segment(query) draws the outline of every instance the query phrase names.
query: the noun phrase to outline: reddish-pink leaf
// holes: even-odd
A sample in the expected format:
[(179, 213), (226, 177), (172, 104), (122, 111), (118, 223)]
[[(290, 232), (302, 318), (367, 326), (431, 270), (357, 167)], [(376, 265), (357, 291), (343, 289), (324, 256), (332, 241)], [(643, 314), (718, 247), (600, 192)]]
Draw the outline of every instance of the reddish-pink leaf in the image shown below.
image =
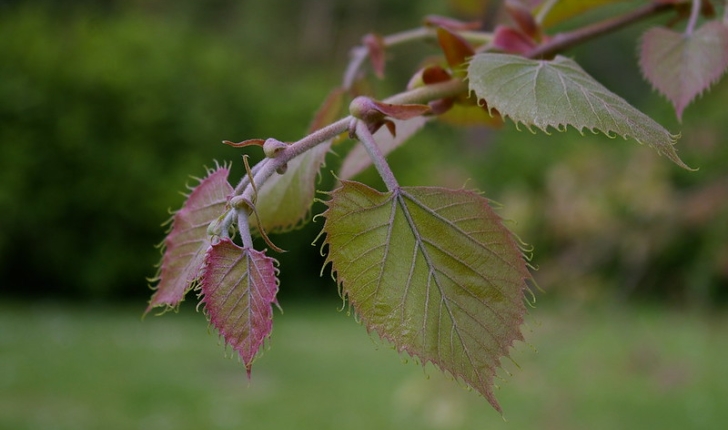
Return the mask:
[(438, 42), (445, 55), (448, 65), (454, 70), (462, 65), (475, 53), (473, 47), (463, 38), (447, 29), (441, 27), (437, 29), (437, 34)]
[(247, 248), (241, 248), (228, 239), (224, 239), (212, 246), (205, 256), (201, 283), (201, 300), (213, 326), (217, 329), (224, 339), (240, 356), (249, 376), (252, 364), (261, 347), (272, 331), (272, 304), (277, 304), (276, 297), (278, 285), (276, 262), (262, 252)]
[(332, 123), (341, 116), (343, 108), (343, 104), (346, 93), (343, 88), (336, 88), (330, 92), (316, 113), (308, 130), (310, 134)]
[(430, 113), (430, 108), (428, 105), (414, 104), (393, 104), (380, 102), (364, 96), (359, 96), (352, 101), (349, 108), (351, 115), (361, 120), (366, 123), (371, 133), (374, 133), (383, 126), (387, 127), (394, 137), (396, 134), (396, 127), (393, 121), (387, 119), (388, 117), (393, 119), (402, 120), (407, 120)]
[(148, 313), (153, 307), (164, 306), (171, 308), (176, 307), (199, 278), (200, 271), (205, 253), (210, 245), (207, 229), (210, 223), (218, 219), (224, 211), (227, 199), (233, 190), (227, 179), (229, 171), (228, 167), (219, 167), (213, 171), (193, 189), (182, 208), (174, 214), (172, 228), (164, 242), (164, 252), (156, 289), (146, 310)]
[(451, 79), (451, 75), (447, 71), (441, 67), (437, 65), (433, 65), (428, 67), (423, 70), (421, 75), (423, 83), (427, 85), (443, 82), (445, 82)]
[(728, 67), (728, 27), (720, 21), (711, 21), (691, 34), (685, 34), (664, 28), (654, 28), (647, 31), (642, 38), (640, 65), (643, 73), (647, 80), (661, 93), (671, 101), (676, 111), (677, 117), (681, 118), (685, 107), (720, 78)]
[(385, 62), (385, 54), (386, 46), (382, 37), (376, 34), (370, 33), (363, 37), (363, 43), (366, 47), (369, 53), (369, 58), (376, 76), (380, 78), (384, 78)]
[(506, 11), (514, 22), (523, 33), (531, 38), (536, 38), (540, 36), (541, 31), (539, 26), (530, 10), (524, 4), (517, 0), (506, 0), (504, 6)]
[(504, 26), (497, 26), (494, 35), (493, 46), (506, 53), (520, 54), (524, 54), (529, 52), (537, 46), (533, 39), (530, 38), (519, 30)]

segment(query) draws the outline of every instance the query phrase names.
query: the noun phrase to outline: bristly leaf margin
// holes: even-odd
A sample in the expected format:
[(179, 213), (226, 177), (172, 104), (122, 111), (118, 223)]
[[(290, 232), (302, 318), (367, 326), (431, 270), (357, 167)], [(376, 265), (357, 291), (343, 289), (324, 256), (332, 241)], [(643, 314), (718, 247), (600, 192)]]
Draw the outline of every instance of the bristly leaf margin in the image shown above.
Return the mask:
[(524, 340), (520, 330), (525, 314), (527, 282), (531, 277), (522, 247), (484, 198), (475, 192), (434, 187), (402, 187), (384, 194), (358, 182), (342, 181), (342, 186), (331, 192), (327, 210), (322, 215), (326, 220), (322, 232), (326, 237), (323, 244), (328, 250), (325, 266), (330, 262), (342, 297), (348, 300), (365, 326), (393, 344), (399, 352), (406, 352), (425, 364), (430, 362), (481, 393), (498, 412), (502, 410), (493, 392), (495, 375), (502, 358), (507, 358), (514, 341)]
[(205, 254), (199, 287), (200, 302), (211, 324), (223, 338), (226, 344), (230, 346), (237, 352), (244, 364), (249, 378), (252, 365), (261, 348), (272, 332), (272, 304), (278, 305), (276, 297), (279, 287), (277, 261), (267, 256), (264, 252), (238, 246), (229, 239), (225, 238), (212, 245)]
[(228, 165), (217, 165), (215, 169), (207, 169), (207, 176), (200, 180), (196, 186), (192, 187), (182, 208), (175, 212), (171, 220), (171, 227), (161, 246), (162, 258), (158, 268), (157, 276), (149, 281), (157, 284), (151, 288), (155, 290), (146, 309), (145, 314), (155, 307), (165, 307), (165, 310), (176, 309), (183, 300), (186, 293), (194, 287), (199, 279), (204, 256), (211, 243), (207, 232), (208, 226), (223, 214), (228, 198), (234, 190), (227, 180), (229, 169)]

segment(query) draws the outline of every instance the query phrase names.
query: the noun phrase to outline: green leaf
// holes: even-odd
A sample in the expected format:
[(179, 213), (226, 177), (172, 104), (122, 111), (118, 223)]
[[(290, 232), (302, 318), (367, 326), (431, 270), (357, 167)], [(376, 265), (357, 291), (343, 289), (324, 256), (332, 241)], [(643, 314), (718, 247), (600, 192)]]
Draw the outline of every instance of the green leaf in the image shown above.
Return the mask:
[(192, 190), (182, 208), (176, 212), (172, 220), (172, 227), (164, 242), (164, 251), (156, 289), (146, 310), (148, 313), (153, 307), (164, 306), (172, 308), (177, 306), (198, 279), (205, 254), (210, 244), (207, 230), (210, 223), (218, 219), (224, 211), (227, 199), (234, 191), (227, 179), (230, 170), (226, 167), (219, 167), (211, 172)]
[(226, 238), (210, 247), (205, 257), (200, 284), (201, 292), (201, 302), (212, 324), (224, 338), (225, 342), (238, 352), (249, 375), (252, 364), (259, 350), (272, 331), (272, 304), (277, 304), (276, 297), (278, 286), (276, 262), (262, 252), (247, 248), (241, 248)]
[(507, 357), (515, 340), (522, 340), (520, 329), (525, 313), (524, 293), (529, 273), (517, 242), (484, 198), (471, 191), (423, 187), (399, 188), (387, 193), (381, 193), (360, 183), (344, 181), (342, 186), (331, 193), (324, 227), (328, 256), (342, 293), (349, 301), (367, 328), (424, 363), (431, 362), (480, 392), (497, 410), (502, 411), (493, 393), (493, 380), (502, 358)]
[(582, 132), (584, 128), (601, 131), (609, 136), (619, 135), (625, 138), (629, 135), (640, 143), (647, 144), (683, 168), (689, 169), (678, 156), (673, 146), (678, 138), (662, 126), (617, 95), (611, 92), (584, 71), (575, 61), (559, 55), (552, 61), (527, 59), (519, 56), (506, 54), (485, 53), (474, 56), (468, 68), (469, 88), (491, 108), (496, 110), (504, 117), (509, 117), (517, 124), (524, 124), (528, 127), (535, 126), (545, 132), (551, 127), (564, 132), (569, 125)]
[[(266, 232), (281, 232), (291, 230), (304, 222), (307, 218), (314, 199), (316, 182), (320, 169), (331, 146), (331, 142), (327, 141), (300, 155), (289, 162), (287, 170), (282, 174), (275, 174), (267, 180), (259, 190), (255, 205), (261, 223)], [(258, 227), (258, 220), (254, 217), (250, 217), (251, 228)]]
[(641, 45), (640, 66), (645, 77), (655, 88), (672, 102), (678, 118), (682, 117), (683, 110), (693, 99), (721, 78), (728, 67), (728, 27), (721, 21), (713, 21), (707, 23), (690, 35), (659, 27), (648, 30), (643, 36)]

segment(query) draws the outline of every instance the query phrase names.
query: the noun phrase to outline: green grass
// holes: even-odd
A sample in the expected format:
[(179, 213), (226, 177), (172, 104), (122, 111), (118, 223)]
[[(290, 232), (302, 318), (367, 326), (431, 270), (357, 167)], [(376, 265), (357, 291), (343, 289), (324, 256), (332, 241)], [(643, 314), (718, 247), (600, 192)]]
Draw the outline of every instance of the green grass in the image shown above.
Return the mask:
[(716, 429), (728, 422), (728, 365), (728, 315), (709, 316), (646, 308), (570, 309), (536, 308), (529, 317), (528, 344), (520, 344), (514, 356), (521, 369), (508, 362), (512, 377), (505, 377), (497, 394), (506, 413), (506, 422), (486, 401), (430, 368), (423, 370), (378, 341), (333, 304), (313, 306), (286, 306), (284, 314), (276, 313), (274, 333), (268, 350), (255, 364), (250, 382), (238, 360), (224, 359), (222, 347), (201, 316), (188, 307), (179, 313), (140, 320), (143, 304), (136, 308), (7, 303), (0, 305), (0, 428), (5, 429), (290, 429), (642, 429)]

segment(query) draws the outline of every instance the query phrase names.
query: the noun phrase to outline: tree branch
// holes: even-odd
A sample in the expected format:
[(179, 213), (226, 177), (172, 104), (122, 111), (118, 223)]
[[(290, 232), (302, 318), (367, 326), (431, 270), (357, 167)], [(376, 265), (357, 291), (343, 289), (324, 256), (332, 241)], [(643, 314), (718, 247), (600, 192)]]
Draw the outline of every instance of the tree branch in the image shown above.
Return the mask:
[(653, 2), (628, 13), (580, 28), (574, 31), (558, 34), (545, 43), (524, 55), (524, 57), (533, 59), (542, 58), (550, 58), (558, 53), (608, 33), (618, 30), (636, 22), (658, 15), (669, 10), (673, 10), (676, 5), (669, 3)]

